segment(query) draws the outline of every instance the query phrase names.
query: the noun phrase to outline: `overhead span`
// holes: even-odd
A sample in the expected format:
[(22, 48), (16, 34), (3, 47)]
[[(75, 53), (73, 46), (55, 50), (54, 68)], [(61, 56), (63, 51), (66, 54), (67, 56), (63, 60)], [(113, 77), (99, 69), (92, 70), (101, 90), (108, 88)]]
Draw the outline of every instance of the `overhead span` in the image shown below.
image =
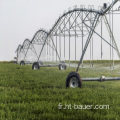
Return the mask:
[(48, 32), (44, 31), (46, 30), (41, 29), (37, 31), (33, 37), (31, 41), (32, 44), (43, 44), (44, 41), (48, 35)]

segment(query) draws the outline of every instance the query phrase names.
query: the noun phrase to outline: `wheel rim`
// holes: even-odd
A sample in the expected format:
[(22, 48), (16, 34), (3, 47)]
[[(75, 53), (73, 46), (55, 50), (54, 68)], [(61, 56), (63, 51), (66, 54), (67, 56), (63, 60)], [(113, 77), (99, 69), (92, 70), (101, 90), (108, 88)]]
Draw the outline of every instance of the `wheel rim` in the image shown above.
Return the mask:
[(61, 70), (64, 70), (65, 68), (65, 64), (62, 64), (61, 66)]
[(34, 65), (34, 70), (37, 70), (38, 69), (38, 65)]
[(65, 69), (64, 68), (64, 65), (61, 65), (61, 70)]
[(78, 79), (76, 77), (72, 77), (70, 80), (69, 86), (72, 88), (74, 88), (78, 87)]

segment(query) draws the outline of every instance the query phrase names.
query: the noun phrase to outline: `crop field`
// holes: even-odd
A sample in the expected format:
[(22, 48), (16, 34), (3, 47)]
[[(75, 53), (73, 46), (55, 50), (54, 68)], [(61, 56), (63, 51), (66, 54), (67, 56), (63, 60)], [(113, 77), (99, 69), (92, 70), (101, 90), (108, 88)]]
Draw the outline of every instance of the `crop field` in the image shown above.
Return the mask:
[[(0, 62), (0, 120), (119, 120), (120, 118), (120, 81), (88, 82), (82, 81), (82, 88), (66, 88), (66, 77), (71, 71), (75, 71), (75, 67), (71, 68), (67, 67), (67, 70), (58, 70), (58, 67), (50, 67), (48, 68), (44, 67), (39, 70), (32, 70), (31, 65), (20, 66), (19, 64), (15, 64), (6, 62), (7, 63)], [(108, 77), (120, 77), (120, 62), (115, 60), (115, 67), (113, 71), (109, 66), (110, 62), (108, 61), (104, 61), (100, 62), (98, 61), (94, 61), (94, 66), (92, 69), (89, 67), (80, 68), (79, 72), (80, 76), (84, 78), (89, 77), (99, 77), (103, 76)], [(86, 66), (89, 66), (88, 62), (86, 62)]]

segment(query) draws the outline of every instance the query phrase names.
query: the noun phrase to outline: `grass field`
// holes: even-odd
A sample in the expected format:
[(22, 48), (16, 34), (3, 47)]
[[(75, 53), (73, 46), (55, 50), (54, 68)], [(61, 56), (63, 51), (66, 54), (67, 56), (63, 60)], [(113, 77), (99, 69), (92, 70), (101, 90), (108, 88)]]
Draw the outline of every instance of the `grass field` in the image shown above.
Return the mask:
[[(17, 64), (9, 63), (0, 63), (0, 120), (120, 120), (120, 81), (98, 82), (83, 82), (82, 88), (72, 88), (66, 89), (65, 84), (67, 75), (71, 72), (75, 70), (75, 68), (69, 68), (65, 71), (58, 70), (58, 67), (52, 68), (40, 68), (40, 70), (32, 70), (30, 65), (21, 66)], [(110, 69), (103, 69), (109, 62), (95, 64), (102, 67), (99, 69), (95, 67), (92, 69), (88, 68), (80, 69), (79, 73), (81, 77), (99, 77), (103, 76), (110, 77), (120, 77), (120, 67), (117, 67), (114, 71)], [(115, 65), (119, 65), (118, 61)], [(109, 107), (104, 106), (109, 104)]]

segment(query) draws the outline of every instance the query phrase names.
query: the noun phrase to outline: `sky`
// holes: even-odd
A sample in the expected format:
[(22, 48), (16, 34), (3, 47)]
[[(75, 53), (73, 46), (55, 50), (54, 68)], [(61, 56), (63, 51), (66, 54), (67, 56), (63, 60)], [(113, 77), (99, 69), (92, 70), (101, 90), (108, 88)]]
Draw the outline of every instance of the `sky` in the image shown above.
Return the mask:
[(24, 40), (26, 39), (30, 39), (31, 40), (36, 32), (37, 31), (42, 28), (48, 31), (51, 29), (55, 22), (58, 17), (63, 14), (64, 10), (68, 11), (68, 7), (69, 9), (71, 6), (71, 10), (76, 4), (78, 8), (81, 5), (85, 5), (86, 8), (88, 8), (88, 5), (94, 5), (97, 10), (98, 6), (102, 6), (104, 2), (108, 3), (109, 1), (111, 4), (112, 0), (0, 0), (0, 61), (8, 61), (13, 60), (16, 55), (15, 51), (20, 43), (22, 45)]

